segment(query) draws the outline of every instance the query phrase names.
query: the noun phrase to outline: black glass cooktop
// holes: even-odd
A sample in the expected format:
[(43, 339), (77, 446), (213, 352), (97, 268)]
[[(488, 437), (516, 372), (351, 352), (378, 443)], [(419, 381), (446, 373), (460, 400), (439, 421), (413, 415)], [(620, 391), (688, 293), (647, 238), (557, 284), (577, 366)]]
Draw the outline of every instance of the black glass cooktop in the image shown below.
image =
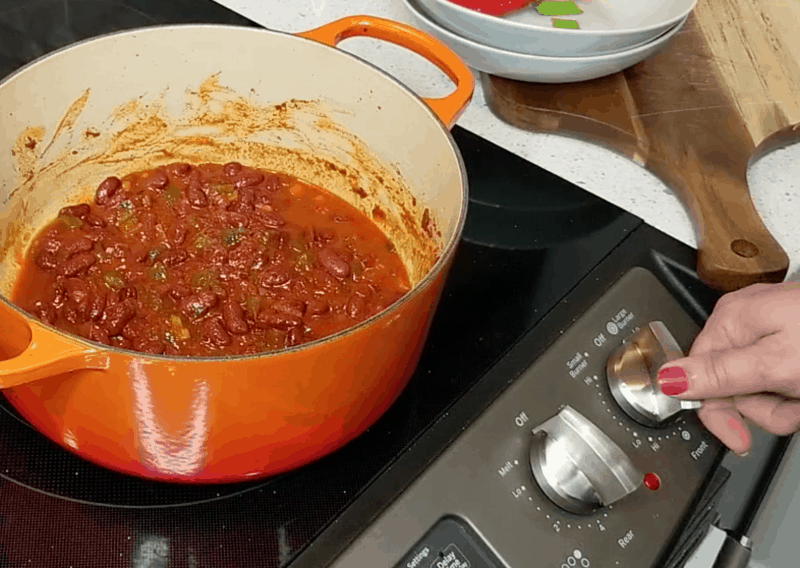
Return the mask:
[[(107, 471), (70, 454), (39, 435), (0, 397), (0, 568), (119, 568), (212, 567), (236, 568), (288, 566), (327, 527), (440, 416), (450, 411), (456, 401), (512, 346), (633, 231), (643, 224), (640, 220), (464, 130), (456, 127), (453, 132), (465, 161), (472, 190), (466, 230), (417, 371), (402, 396), (370, 430), (334, 454), (301, 469), (270, 479), (243, 484), (191, 486), (151, 482)], [(134, 27), (177, 22), (210, 22), (255, 25), (210, 0), (0, 0), (0, 76), (5, 76), (31, 60), (83, 38)]]

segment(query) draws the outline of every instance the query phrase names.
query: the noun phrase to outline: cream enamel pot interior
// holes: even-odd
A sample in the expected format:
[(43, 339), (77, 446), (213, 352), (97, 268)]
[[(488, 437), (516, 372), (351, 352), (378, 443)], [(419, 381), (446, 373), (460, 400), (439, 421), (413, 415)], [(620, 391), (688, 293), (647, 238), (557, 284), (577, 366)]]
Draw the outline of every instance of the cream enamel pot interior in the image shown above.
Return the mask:
[[(436, 40), (412, 28), (378, 18), (353, 16), (299, 35), (236, 27), (199, 25), (148, 28), (110, 35), (77, 44), (38, 60), (0, 83), (0, 154), (0, 254), (0, 389), (14, 407), (37, 429), (63, 447), (97, 463), (130, 474), (172, 481), (215, 482), (248, 479), (292, 469), (334, 451), (369, 427), (395, 400), (414, 371), (465, 221), (468, 186), (461, 156), (448, 130), (469, 102), (474, 88), (472, 73), (454, 53)], [(38, 229), (67, 204), (91, 199), (103, 178), (174, 162), (223, 162), (231, 160), (288, 173), (330, 190), (373, 217), (397, 247), (415, 286), (401, 301), (358, 326), (326, 339), (279, 352), (224, 359), (153, 356), (108, 347), (55, 331), (9, 302), (22, 255)], [(442, 99), (421, 99), (372, 66), (334, 47), (342, 40), (360, 34), (400, 44), (432, 61), (456, 83), (455, 91)]]

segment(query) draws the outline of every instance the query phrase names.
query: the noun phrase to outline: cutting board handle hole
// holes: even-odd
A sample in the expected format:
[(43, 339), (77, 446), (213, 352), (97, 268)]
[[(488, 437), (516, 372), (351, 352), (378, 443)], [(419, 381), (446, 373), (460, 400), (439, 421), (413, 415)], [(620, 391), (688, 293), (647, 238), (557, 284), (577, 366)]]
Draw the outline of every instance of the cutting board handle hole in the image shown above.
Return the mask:
[(733, 252), (737, 255), (744, 258), (751, 258), (757, 256), (759, 253), (757, 246), (748, 240), (742, 239), (736, 239), (731, 242), (730, 247)]

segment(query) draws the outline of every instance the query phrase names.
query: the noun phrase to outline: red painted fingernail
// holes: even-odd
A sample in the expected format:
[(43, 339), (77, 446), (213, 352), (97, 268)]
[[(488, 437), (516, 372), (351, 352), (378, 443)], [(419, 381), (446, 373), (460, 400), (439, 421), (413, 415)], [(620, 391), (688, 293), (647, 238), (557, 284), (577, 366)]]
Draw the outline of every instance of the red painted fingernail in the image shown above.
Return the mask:
[(688, 387), (687, 375), (681, 367), (674, 366), (672, 367), (667, 367), (659, 371), (657, 378), (662, 394), (669, 396), (673, 396), (681, 394), (687, 391)]

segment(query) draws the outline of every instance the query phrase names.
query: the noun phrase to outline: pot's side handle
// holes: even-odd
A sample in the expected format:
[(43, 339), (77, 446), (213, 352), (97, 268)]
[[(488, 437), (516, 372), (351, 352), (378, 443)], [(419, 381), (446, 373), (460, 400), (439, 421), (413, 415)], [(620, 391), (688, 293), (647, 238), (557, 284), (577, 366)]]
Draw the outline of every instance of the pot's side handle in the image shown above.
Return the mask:
[(424, 98), (425, 102), (448, 128), (452, 127), (464, 111), (472, 97), (474, 89), (474, 77), (468, 66), (447, 46), (431, 36), (409, 26), (386, 19), (369, 16), (353, 16), (340, 19), (315, 29), (295, 35), (335, 47), (340, 42), (350, 37), (365, 36), (386, 41), (407, 48), (430, 61), (445, 73), (456, 85), (456, 90), (444, 98)]
[(10, 358), (0, 360), (0, 389), (8, 388), (73, 371), (85, 369), (103, 369), (108, 367), (108, 356), (100, 349), (94, 349), (53, 331), (34, 321), (28, 321), (17, 311), (0, 301), (0, 318), (3, 328), (3, 335), (11, 333), (12, 337), (4, 337), (5, 346), (20, 349), (19, 354)]

